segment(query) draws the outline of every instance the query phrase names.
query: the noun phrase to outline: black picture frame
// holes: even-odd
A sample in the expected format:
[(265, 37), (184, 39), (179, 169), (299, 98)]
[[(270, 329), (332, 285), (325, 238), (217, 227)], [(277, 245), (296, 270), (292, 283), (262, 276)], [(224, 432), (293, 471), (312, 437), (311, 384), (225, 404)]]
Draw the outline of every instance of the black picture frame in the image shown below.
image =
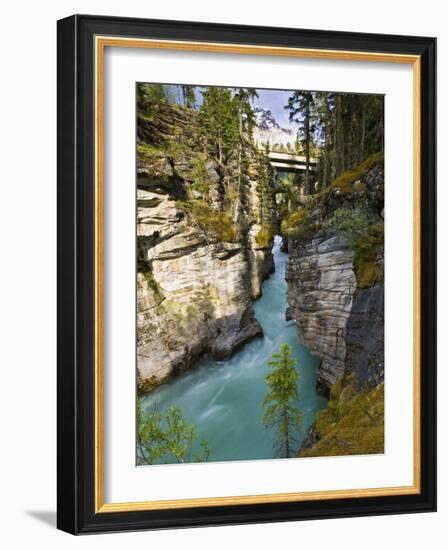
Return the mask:
[[(436, 42), (434, 38), (263, 27), (78, 15), (58, 21), (58, 170), (58, 387), (57, 414), (58, 420), (57, 527), (72, 534), (315, 519), (436, 511), (436, 133)], [(419, 56), (421, 61), (421, 175), (421, 259), (421, 315), (420, 319), (421, 349), (421, 408), (420, 425), (421, 489), (419, 494), (364, 497), (293, 502), (95, 513), (95, 381), (94, 377), (95, 243), (95, 208), (94, 65), (93, 44), (96, 35), (239, 44), (411, 55)]]

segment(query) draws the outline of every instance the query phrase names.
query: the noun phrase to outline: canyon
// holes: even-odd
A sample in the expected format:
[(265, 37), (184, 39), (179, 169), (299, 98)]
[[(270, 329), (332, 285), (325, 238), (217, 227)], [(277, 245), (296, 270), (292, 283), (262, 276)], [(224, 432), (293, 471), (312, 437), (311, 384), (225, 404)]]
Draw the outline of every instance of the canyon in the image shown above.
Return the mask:
[[(269, 458), (271, 443), (259, 425), (266, 364), (284, 338), (301, 360), (301, 403), (310, 402), (301, 428), (299, 456), (380, 452), (383, 447), (384, 327), (384, 175), (382, 154), (374, 154), (354, 169), (345, 171), (321, 192), (296, 197), (295, 208), (285, 207), (285, 193), (265, 152), (249, 139), (240, 138), (228, 156), (220, 149), (212, 155), (208, 149), (195, 110), (161, 102), (154, 117), (139, 116), (137, 138), (137, 387), (147, 406), (185, 402), (187, 419), (198, 425), (219, 450), (217, 459)], [(373, 405), (366, 417), (371, 424), (354, 425), (352, 432), (340, 431), (338, 421)], [(244, 416), (232, 451), (223, 435), (228, 433), (228, 415), (237, 414)], [(218, 397), (225, 391), (232, 395), (234, 413)], [(221, 408), (213, 422), (208, 417), (217, 402)], [(241, 405), (238, 395), (244, 387), (246, 406)], [(250, 430), (253, 449), (244, 448)], [(270, 132), (270, 126), (257, 131)], [(282, 130), (269, 120), (277, 132)], [(334, 436), (344, 432), (343, 439)]]

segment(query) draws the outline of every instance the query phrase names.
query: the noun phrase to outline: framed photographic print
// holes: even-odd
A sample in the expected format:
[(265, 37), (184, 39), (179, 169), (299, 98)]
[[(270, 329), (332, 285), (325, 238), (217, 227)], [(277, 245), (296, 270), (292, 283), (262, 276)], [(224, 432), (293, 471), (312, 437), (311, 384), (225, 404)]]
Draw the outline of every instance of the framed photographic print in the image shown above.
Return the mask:
[(435, 299), (435, 38), (426, 38), (75, 15), (58, 22), (58, 527), (73, 534), (431, 511), (436, 508), (435, 397)]

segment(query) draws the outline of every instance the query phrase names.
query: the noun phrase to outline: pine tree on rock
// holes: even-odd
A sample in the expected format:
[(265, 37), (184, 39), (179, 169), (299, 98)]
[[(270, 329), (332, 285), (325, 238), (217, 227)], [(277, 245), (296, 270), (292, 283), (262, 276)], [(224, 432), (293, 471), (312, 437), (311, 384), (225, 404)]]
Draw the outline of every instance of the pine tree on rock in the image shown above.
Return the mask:
[(297, 455), (298, 449), (298, 436), (302, 415), (297, 405), (299, 396), (298, 385), (298, 379), (299, 375), (296, 369), (296, 361), (292, 356), (292, 349), (288, 344), (284, 343), (280, 345), (279, 353), (274, 353), (268, 363), (272, 370), (265, 378), (269, 390), (263, 401), (264, 414), (262, 421), (267, 428), (275, 428), (277, 432), (274, 448), (277, 455), (282, 458), (289, 458)]
[(208, 150), (221, 164), (226, 163), (231, 153), (235, 150), (239, 140), (239, 131), (236, 105), (231, 93), (230, 89), (224, 88), (211, 87), (202, 93), (203, 97), (203, 101), (199, 113), (198, 119), (205, 138)]

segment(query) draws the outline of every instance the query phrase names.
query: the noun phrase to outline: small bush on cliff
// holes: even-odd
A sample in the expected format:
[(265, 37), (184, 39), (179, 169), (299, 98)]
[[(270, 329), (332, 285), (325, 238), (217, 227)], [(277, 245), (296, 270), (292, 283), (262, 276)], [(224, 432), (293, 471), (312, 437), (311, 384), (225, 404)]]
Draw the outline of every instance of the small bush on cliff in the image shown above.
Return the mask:
[(206, 164), (206, 159), (205, 155), (201, 155), (196, 158), (192, 159), (192, 179), (193, 177), (192, 189), (196, 191), (201, 194), (204, 198), (208, 198), (209, 189), (210, 185), (209, 177)]
[[(342, 195), (341, 202), (345, 195), (366, 191), (367, 187), (362, 180), (363, 173), (377, 165), (382, 165), (384, 156), (382, 151), (371, 156), (354, 169), (345, 172), (337, 178), (322, 192), (308, 196), (306, 206), (298, 210), (291, 212), (284, 217), (281, 226), (282, 234), (293, 239), (305, 238), (322, 227), (328, 227), (346, 233), (352, 241), (362, 235), (368, 226), (374, 222), (372, 215), (368, 211), (367, 205), (360, 201), (355, 207), (344, 204), (335, 210), (329, 218), (321, 224), (314, 214), (315, 210), (325, 212), (327, 202), (332, 193), (336, 190)], [(383, 187), (379, 187), (378, 194), (382, 193)], [(362, 200), (362, 193), (360, 199)]]
[(379, 282), (383, 281), (384, 277), (384, 271), (382, 258), (384, 253), (384, 223), (374, 223), (375, 217), (373, 213), (369, 211), (366, 205), (362, 203), (354, 208), (339, 208), (334, 211), (331, 217), (326, 223), (327, 227), (340, 232), (346, 235), (354, 252), (354, 263), (353, 268), (356, 276), (358, 288), (368, 288)]
[(384, 223), (370, 225), (363, 235), (354, 242), (354, 249), (355, 253), (354, 262), (354, 269), (357, 280), (357, 286), (360, 288), (368, 288), (379, 282), (382, 282), (384, 278), (383, 256), (384, 250)]
[(183, 209), (190, 218), (192, 222), (208, 235), (224, 242), (235, 242), (238, 237), (237, 227), (233, 224), (231, 213), (227, 211), (218, 211), (203, 201), (201, 200), (187, 200), (189, 201), (178, 202), (179, 206)]
[(327, 408), (316, 415), (315, 428), (319, 438), (316, 444), (309, 449), (305, 449), (301, 454), (302, 457), (377, 454), (384, 452), (384, 383), (375, 388), (367, 387), (360, 391), (356, 388), (356, 377), (352, 374), (344, 385), (341, 377), (332, 387)]
[(142, 271), (142, 272), (149, 288), (155, 292), (160, 292), (160, 288), (156, 280), (152, 271), (147, 269), (148, 270)]
[(341, 232), (347, 236), (354, 252), (354, 263), (353, 267), (359, 288), (368, 288), (379, 282), (383, 281), (384, 277), (384, 271), (382, 258), (384, 253), (384, 223), (374, 223), (375, 219), (374, 214), (368, 210), (367, 205), (361, 204), (354, 208), (339, 208), (335, 210), (326, 225), (333, 230)]
[[(182, 413), (179, 408), (172, 406), (162, 413), (155, 408), (149, 412), (145, 412), (140, 399), (137, 406), (137, 437), (138, 463), (141, 465), (145, 464), (164, 463), (175, 461), (180, 463), (191, 462), (192, 446), (197, 436), (195, 426), (186, 422)], [(201, 454), (192, 456), (195, 462), (206, 462), (210, 455), (210, 451), (207, 440), (200, 440)]]
[(309, 220), (309, 210), (305, 208), (292, 212), (285, 216), (281, 223), (281, 231), (284, 236), (292, 238), (300, 238), (304, 236), (311, 231), (311, 226)]
[(261, 228), (257, 234), (255, 239), (258, 246), (259, 247), (263, 249), (269, 248), (272, 246), (273, 232), (271, 228), (272, 227), (264, 227), (266, 228)]
[(137, 144), (137, 159), (139, 162), (148, 163), (156, 162), (162, 158), (167, 160), (172, 159), (179, 162), (186, 154), (188, 150), (182, 141), (172, 139), (174, 140), (167, 141), (162, 144), (157, 145), (153, 145), (147, 142), (141, 142)]
[(297, 432), (301, 422), (301, 413), (297, 405), (299, 395), (298, 390), (298, 373), (296, 369), (296, 361), (291, 357), (292, 350), (288, 344), (284, 343), (280, 345), (279, 353), (274, 353), (268, 364), (272, 369), (265, 378), (269, 390), (263, 402), (264, 413), (263, 424), (268, 428), (277, 428), (277, 434), (274, 449), (279, 457), (286, 458), (297, 455)]
[(318, 231), (322, 228), (322, 224), (312, 220), (311, 211), (307, 208), (303, 208), (291, 213), (282, 220), (281, 225), (281, 234), (292, 239), (300, 239), (305, 238)]
[(350, 241), (353, 241), (363, 235), (372, 219), (372, 217), (367, 208), (363, 203), (353, 208), (340, 208), (336, 209), (326, 223), (326, 227), (346, 234)]

